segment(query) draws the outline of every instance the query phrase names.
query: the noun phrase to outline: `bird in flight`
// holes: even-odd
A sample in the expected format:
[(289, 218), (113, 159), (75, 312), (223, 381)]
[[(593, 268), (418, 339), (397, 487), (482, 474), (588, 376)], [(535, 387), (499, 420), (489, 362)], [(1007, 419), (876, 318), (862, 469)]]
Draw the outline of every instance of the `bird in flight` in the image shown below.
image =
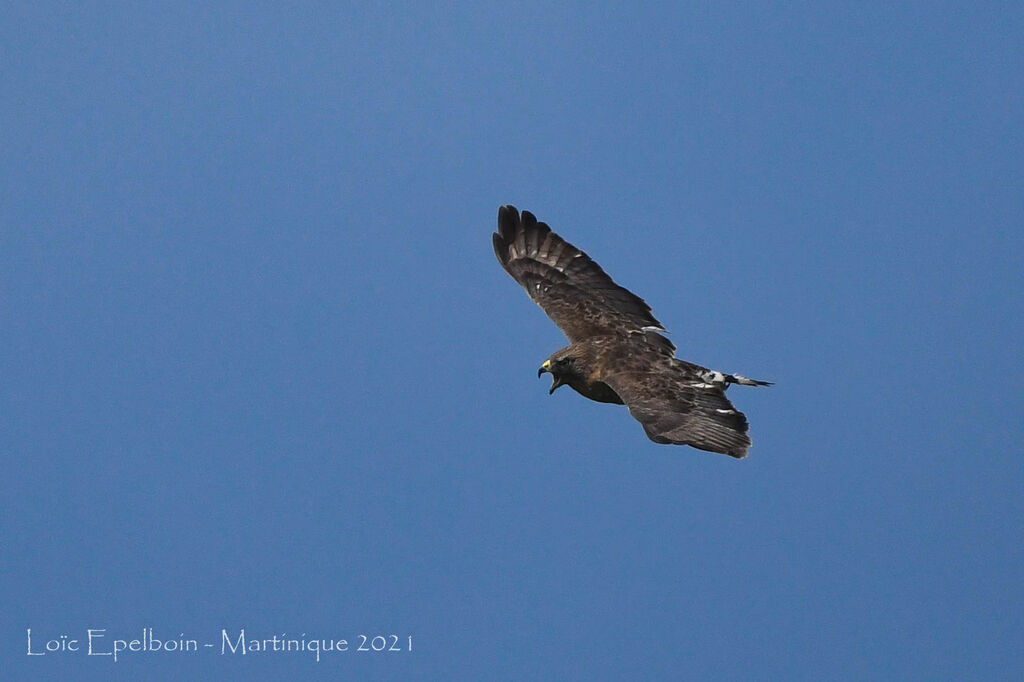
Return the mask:
[(585, 253), (568, 243), (532, 214), (509, 205), (498, 208), (498, 230), (492, 237), (497, 260), (566, 335), (571, 345), (554, 352), (539, 368), (538, 377), (547, 372), (553, 376), (549, 395), (564, 384), (593, 401), (626, 405), (654, 443), (680, 444), (737, 458), (745, 457), (751, 444), (746, 416), (734, 408), (724, 393), (730, 384), (762, 386), (772, 383), (707, 369), (675, 357), (675, 346), (662, 334), (667, 332), (653, 316), (645, 301), (616, 283)]

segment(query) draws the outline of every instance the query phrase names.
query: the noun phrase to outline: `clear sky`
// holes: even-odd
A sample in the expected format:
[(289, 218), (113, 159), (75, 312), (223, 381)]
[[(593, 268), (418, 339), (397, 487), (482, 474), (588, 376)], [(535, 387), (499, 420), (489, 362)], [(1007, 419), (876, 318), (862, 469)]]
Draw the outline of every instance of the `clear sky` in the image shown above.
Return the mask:
[[(12, 679), (1021, 679), (1024, 644), (1024, 381), (1020, 345), (1024, 324), (1024, 10), (1020, 3), (746, 3), (6, 3), (0, 13), (0, 377), (2, 472), (2, 667)], [(550, 398), (535, 370), (565, 339), (496, 263), (490, 243), (499, 204), (530, 210), (651, 304), (685, 360), (777, 383), (769, 389), (731, 388), (730, 397), (749, 417), (754, 445), (746, 461), (650, 442), (623, 407), (592, 403), (564, 388)], [(348, 640), (349, 652), (220, 652), (224, 632), (235, 641), (243, 628), (248, 639)], [(198, 652), (123, 652), (118, 660), (84, 653), (90, 628), (98, 654), (151, 628), (157, 640), (196, 640)], [(359, 636), (393, 635), (412, 652), (358, 652)], [(80, 639), (81, 651), (28, 656), (27, 629), (38, 653), (48, 640)]]

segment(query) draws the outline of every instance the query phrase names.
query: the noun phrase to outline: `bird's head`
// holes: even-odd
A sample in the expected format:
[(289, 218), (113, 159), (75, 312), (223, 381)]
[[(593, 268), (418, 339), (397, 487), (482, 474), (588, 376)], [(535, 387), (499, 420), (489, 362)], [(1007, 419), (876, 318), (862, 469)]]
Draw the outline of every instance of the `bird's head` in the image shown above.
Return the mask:
[(553, 393), (559, 386), (570, 383), (573, 378), (580, 376), (580, 373), (576, 365), (576, 358), (561, 351), (559, 351), (544, 362), (538, 370), (538, 378), (544, 373), (550, 373), (552, 376), (552, 384), (549, 390), (549, 395)]

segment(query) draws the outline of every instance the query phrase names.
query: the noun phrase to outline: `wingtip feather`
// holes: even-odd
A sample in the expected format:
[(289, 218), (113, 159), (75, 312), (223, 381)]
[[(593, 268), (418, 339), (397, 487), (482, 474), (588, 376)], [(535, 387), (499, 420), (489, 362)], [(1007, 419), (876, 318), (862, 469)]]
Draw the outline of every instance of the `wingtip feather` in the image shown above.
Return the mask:
[(501, 265), (507, 269), (507, 267), (509, 256), (506, 242), (500, 233), (495, 233), (491, 236), (495, 254)]
[(498, 234), (507, 242), (511, 242), (514, 238), (517, 226), (520, 222), (520, 215), (515, 206), (510, 204), (499, 207), (498, 216)]

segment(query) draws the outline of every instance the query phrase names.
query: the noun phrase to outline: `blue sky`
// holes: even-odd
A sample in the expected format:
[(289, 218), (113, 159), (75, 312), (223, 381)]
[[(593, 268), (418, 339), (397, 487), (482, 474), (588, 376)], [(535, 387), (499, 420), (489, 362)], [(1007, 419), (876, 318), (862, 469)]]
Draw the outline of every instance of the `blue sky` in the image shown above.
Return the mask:
[[(0, 220), (3, 495), (3, 667), (21, 679), (1001, 679), (1020, 678), (1024, 627), (1022, 285), (1024, 281), (1024, 12), (1017, 3), (908, 3), (886, 8), (847, 4), (428, 3), (386, 6), (367, 3), (17, 3), (0, 10)], [(535, 369), (565, 339), (496, 263), (489, 242), (499, 204), (529, 209), (650, 303), (686, 360), (777, 382), (771, 389), (729, 391), (751, 422), (752, 454), (744, 461), (650, 442), (622, 407), (594, 404), (564, 389), (550, 398)], [(27, 656), (27, 628), (36, 644), (102, 629), (107, 639), (183, 638), (217, 645), (194, 653)], [(391, 634), (413, 639), (413, 651), (220, 655), (221, 636), (349, 640)]]

